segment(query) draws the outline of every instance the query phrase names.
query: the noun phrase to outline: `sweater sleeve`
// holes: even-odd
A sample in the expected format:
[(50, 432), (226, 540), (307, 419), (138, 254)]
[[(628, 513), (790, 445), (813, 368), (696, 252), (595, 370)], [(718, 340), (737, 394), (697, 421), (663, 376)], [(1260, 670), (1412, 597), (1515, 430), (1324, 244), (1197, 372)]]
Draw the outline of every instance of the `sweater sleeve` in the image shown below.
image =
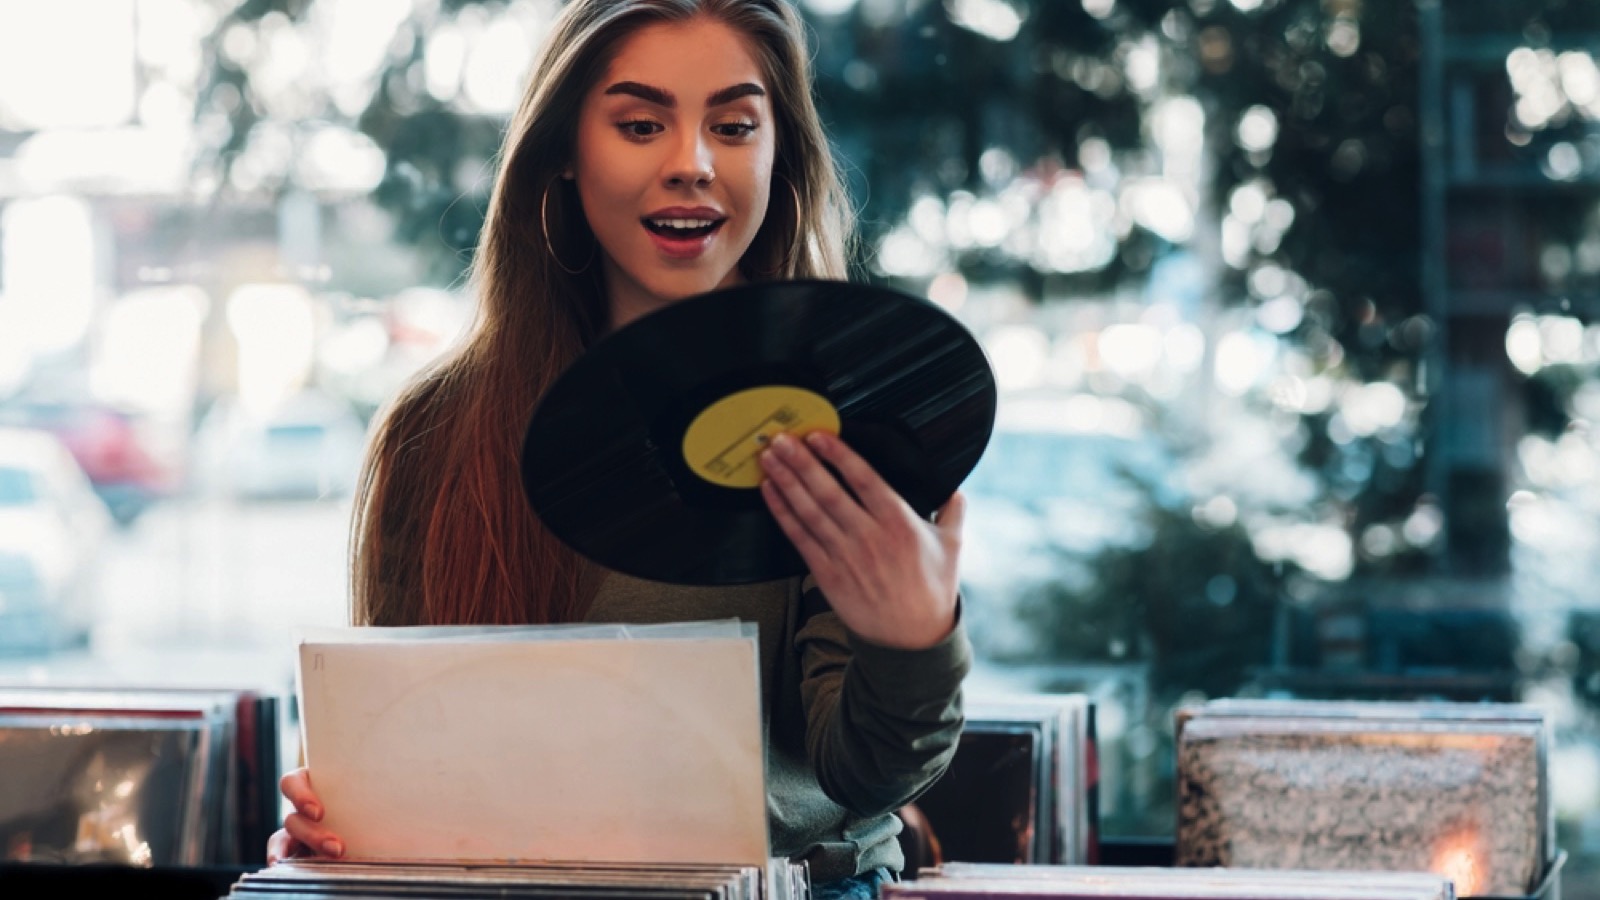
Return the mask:
[(945, 771), (956, 749), (963, 723), (961, 682), (971, 666), (971, 649), (958, 612), (956, 627), (941, 643), (924, 650), (901, 650), (873, 644), (851, 634), (808, 577), (803, 586), (802, 612), (805, 619), (794, 640), (802, 669), (801, 691), (807, 722), (807, 750), (820, 787), (831, 799), (858, 816), (871, 817), (891, 812), (920, 795)]

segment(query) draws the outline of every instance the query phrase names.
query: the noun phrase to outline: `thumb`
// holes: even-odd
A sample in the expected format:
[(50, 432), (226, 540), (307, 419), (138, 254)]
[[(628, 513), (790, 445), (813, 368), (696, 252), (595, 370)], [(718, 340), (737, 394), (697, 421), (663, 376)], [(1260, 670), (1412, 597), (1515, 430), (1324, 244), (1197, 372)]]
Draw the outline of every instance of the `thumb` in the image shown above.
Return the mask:
[(956, 492), (935, 512), (934, 523), (941, 536), (959, 541), (966, 510), (966, 502), (964, 497), (960, 492)]

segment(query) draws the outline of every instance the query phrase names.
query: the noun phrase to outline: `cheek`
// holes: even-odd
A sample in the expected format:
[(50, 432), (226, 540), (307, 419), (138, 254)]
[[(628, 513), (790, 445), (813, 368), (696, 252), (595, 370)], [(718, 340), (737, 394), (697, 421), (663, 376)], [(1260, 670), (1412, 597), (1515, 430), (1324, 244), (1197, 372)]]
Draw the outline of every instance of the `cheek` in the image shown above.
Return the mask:
[(598, 124), (580, 128), (573, 154), (578, 185), (586, 209), (602, 217), (619, 208), (633, 209), (633, 203), (618, 207), (619, 200), (633, 198), (638, 192), (641, 178), (647, 175), (641, 171), (639, 154), (630, 154), (616, 146), (615, 135), (606, 133), (610, 125)]
[(745, 206), (757, 228), (773, 205), (773, 192), (788, 190), (782, 183), (773, 184), (773, 160), (769, 147), (765, 152), (752, 154), (737, 171)]

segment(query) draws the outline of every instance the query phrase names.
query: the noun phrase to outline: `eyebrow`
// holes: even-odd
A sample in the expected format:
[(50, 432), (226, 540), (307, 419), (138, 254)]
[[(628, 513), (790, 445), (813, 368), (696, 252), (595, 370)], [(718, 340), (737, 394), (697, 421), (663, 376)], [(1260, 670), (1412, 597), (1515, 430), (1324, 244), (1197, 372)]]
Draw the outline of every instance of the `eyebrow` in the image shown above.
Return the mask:
[[(605, 95), (625, 95), (632, 96), (663, 107), (675, 108), (677, 104), (675, 96), (667, 90), (631, 81), (622, 81), (612, 85), (605, 90)], [(707, 97), (707, 105), (712, 107), (724, 105), (747, 96), (765, 96), (766, 92), (760, 85), (748, 82), (730, 86), (714, 92)]]

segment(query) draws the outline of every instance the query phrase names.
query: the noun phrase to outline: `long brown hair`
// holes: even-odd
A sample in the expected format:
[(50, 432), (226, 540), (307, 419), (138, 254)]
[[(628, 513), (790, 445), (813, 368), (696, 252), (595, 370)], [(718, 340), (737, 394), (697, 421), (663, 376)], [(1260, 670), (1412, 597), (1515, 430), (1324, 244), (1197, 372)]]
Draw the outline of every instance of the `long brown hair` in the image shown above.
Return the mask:
[(847, 202), (812, 96), (803, 25), (787, 0), (572, 0), (555, 20), (502, 147), (499, 172), (470, 276), (479, 304), (475, 322), (463, 341), (412, 381), (377, 420), (356, 498), (351, 541), (352, 622), (363, 625), (520, 624), (581, 620), (589, 604), (588, 564), (542, 527), (522, 496), (519, 457), (525, 426), (544, 390), (608, 327), (608, 306), (596, 263), (599, 249), (583, 218), (573, 186), (558, 175), (573, 157), (578, 112), (586, 92), (603, 73), (622, 38), (647, 25), (709, 16), (747, 35), (772, 97), (777, 149), (767, 217), (740, 264), (746, 279), (845, 277), (850, 230)]

